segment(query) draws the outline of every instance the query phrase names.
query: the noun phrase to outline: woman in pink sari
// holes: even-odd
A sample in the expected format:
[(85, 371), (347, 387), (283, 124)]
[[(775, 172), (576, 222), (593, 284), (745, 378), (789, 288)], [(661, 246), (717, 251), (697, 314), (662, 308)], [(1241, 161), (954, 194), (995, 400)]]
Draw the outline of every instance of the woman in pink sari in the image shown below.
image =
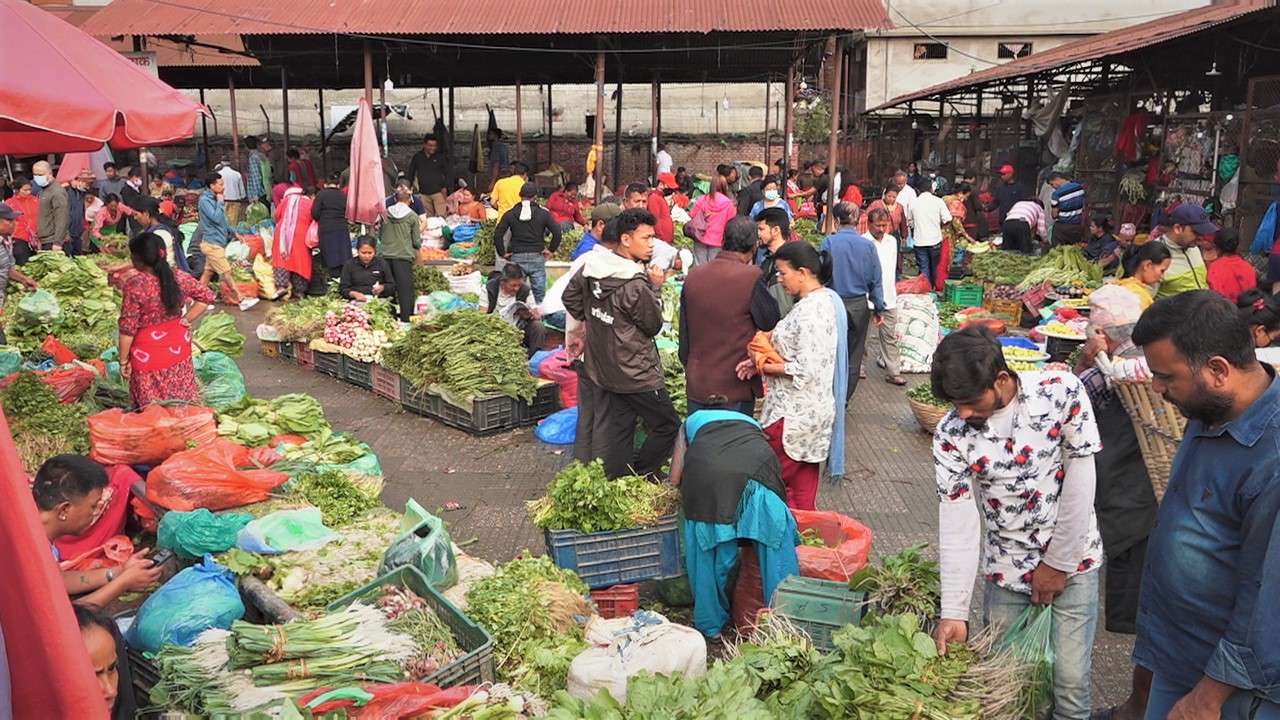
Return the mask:
[(312, 248), (308, 243), (309, 232), (313, 223), (311, 208), (313, 200), (305, 194), (301, 187), (293, 186), (286, 189), (276, 207), (272, 262), (277, 289), (291, 288), (291, 297), (298, 298), (304, 296), (312, 276)]

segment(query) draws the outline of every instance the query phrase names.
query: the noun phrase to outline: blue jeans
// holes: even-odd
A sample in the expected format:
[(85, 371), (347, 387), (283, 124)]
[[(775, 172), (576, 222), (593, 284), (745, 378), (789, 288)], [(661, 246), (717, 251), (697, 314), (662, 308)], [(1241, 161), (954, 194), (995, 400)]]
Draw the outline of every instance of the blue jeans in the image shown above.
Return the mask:
[(930, 282), (931, 289), (936, 285), (936, 281), (938, 269), (938, 264), (941, 258), (941, 244), (927, 247), (914, 247), (914, 253), (920, 273), (926, 276)]
[[(1221, 712), (1221, 720), (1280, 720), (1280, 705), (1265, 700), (1245, 691), (1239, 691), (1230, 696), (1223, 706)], [(1165, 680), (1157, 674), (1153, 679), (1145, 716), (1146, 720), (1165, 720), (1175, 703), (1192, 690)]]
[(690, 399), (687, 402), (687, 414), (691, 414), (697, 410), (708, 409), (717, 409), (734, 410), (742, 413), (748, 416), (753, 416), (755, 404), (754, 401), (742, 401), (737, 403), (709, 404), (704, 404), (694, 400)]
[[(1099, 570), (1069, 577), (1064, 592), (1053, 601), (1054, 691), (1054, 720), (1087, 720), (1091, 713), (1091, 658), (1098, 617), (1099, 593)], [(984, 624), (1008, 628), (1031, 602), (1030, 595), (1009, 591), (989, 582), (984, 585)]]
[(510, 261), (520, 267), (528, 276), (533, 296), (537, 302), (541, 303), (545, 294), (546, 280), (545, 257), (540, 253), (514, 253)]

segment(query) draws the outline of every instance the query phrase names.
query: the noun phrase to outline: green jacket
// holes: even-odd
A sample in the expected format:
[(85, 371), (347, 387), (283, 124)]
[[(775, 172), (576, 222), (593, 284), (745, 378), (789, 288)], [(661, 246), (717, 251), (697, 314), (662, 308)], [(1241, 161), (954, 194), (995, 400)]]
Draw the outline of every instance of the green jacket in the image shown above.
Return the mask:
[[(416, 251), (421, 245), (421, 237), (419, 231), (419, 217), (406, 206), (398, 203), (388, 209), (388, 215), (383, 218), (379, 233), (379, 243), (378, 254), (385, 259), (416, 260)], [(404, 211), (395, 209), (404, 207)]]
[(1187, 249), (1182, 248), (1165, 235), (1158, 241), (1164, 243), (1171, 253), (1172, 261), (1158, 289), (1157, 299), (1168, 297), (1183, 292), (1208, 288), (1206, 277), (1206, 267), (1199, 248), (1195, 247)]

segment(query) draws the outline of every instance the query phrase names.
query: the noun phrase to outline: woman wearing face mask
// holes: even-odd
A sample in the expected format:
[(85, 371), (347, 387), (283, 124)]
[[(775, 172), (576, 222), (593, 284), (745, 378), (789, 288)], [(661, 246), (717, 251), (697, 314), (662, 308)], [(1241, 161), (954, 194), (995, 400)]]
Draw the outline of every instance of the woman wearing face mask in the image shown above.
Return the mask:
[(1149, 242), (1142, 245), (1132, 247), (1125, 255), (1122, 262), (1125, 277), (1116, 284), (1138, 295), (1141, 303), (1141, 309), (1145, 311), (1154, 301), (1155, 291), (1172, 262), (1171, 252), (1163, 243)]
[(782, 199), (777, 179), (771, 176), (764, 179), (762, 186), (763, 199), (754, 203), (750, 211), (749, 215), (752, 220), (758, 220), (760, 214), (763, 210), (774, 207), (782, 207), (786, 212), (789, 219), (793, 219), (792, 206)]
[(1250, 326), (1256, 348), (1270, 347), (1280, 339), (1280, 301), (1276, 296), (1267, 294), (1257, 288), (1244, 291), (1238, 298), (1237, 307)]
[(114, 622), (101, 614), (81, 604), (74, 604), (73, 608), (83, 641), (105, 702), (114, 720), (132, 719), (137, 709), (133, 691), (132, 679), (127, 659), (121, 660), (125, 650), (125, 645)]

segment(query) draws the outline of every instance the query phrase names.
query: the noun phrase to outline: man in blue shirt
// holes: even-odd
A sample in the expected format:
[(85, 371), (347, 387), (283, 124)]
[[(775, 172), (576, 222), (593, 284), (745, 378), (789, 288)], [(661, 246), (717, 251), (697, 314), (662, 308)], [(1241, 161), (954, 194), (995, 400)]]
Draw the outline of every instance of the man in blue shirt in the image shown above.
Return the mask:
[(1150, 539), (1141, 592), (1134, 660), (1154, 674), (1145, 718), (1163, 720), (1280, 718), (1280, 464), (1280, 385), (1273, 370), (1257, 361), (1248, 325), (1230, 302), (1209, 290), (1185, 292), (1159, 301), (1142, 315), (1133, 331), (1133, 341), (1142, 347), (1153, 377), (1153, 387), (1189, 418)]
[(1083, 225), (1083, 211), (1085, 203), (1085, 189), (1081, 184), (1067, 179), (1065, 175), (1055, 172), (1049, 175), (1048, 182), (1054, 189), (1051, 198), (1051, 208), (1055, 223), (1067, 225)]
[(878, 252), (874, 244), (857, 231), (858, 208), (850, 203), (838, 203), (832, 211), (840, 227), (837, 231), (823, 240), (821, 250), (830, 253), (832, 262), (832, 287), (841, 297), (848, 313), (848, 379), (847, 399), (852, 397), (859, 378), (871, 316), (874, 314), (874, 323), (878, 328), (884, 321), (883, 282)]

